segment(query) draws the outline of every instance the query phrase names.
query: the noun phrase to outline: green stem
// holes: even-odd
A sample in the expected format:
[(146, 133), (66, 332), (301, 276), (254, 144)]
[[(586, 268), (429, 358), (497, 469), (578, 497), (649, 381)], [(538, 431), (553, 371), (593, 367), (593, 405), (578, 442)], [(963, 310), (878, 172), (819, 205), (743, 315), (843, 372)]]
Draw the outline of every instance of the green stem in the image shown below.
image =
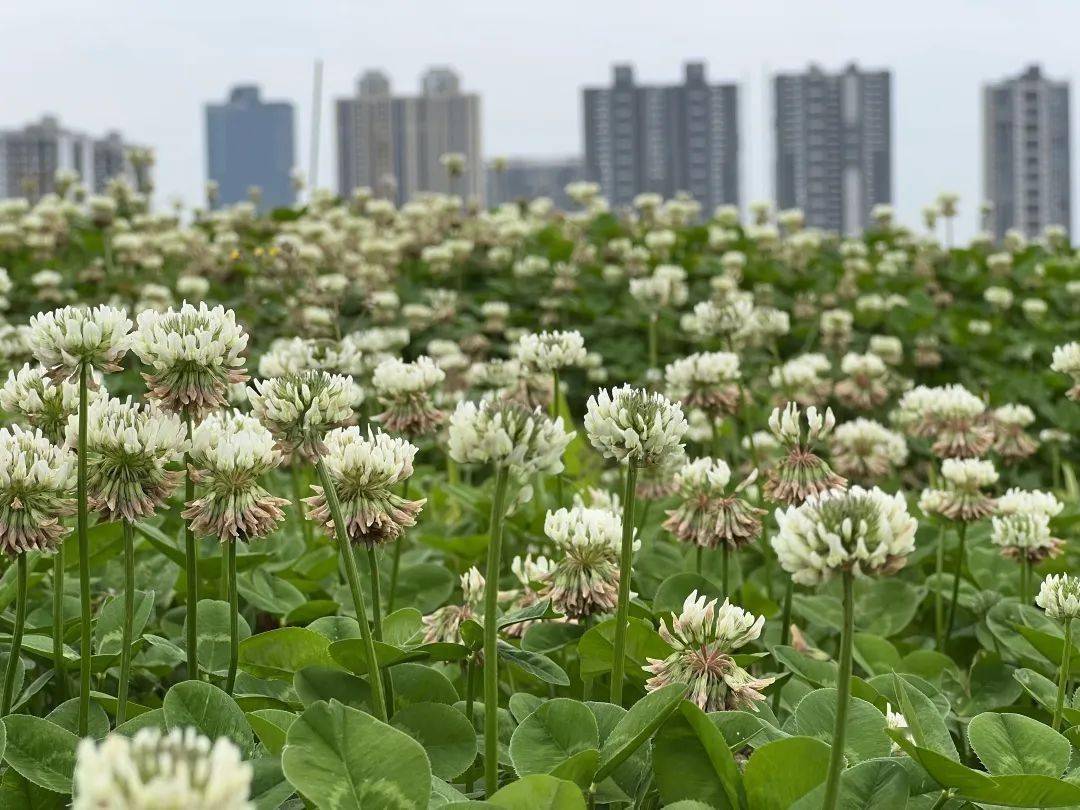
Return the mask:
[(649, 316), (648, 327), (648, 340), (649, 368), (652, 369), (658, 368), (658, 315), (653, 314)]
[(721, 578), (722, 594), (725, 598), (729, 598), (729, 566), (730, 550), (727, 542), (723, 542), (721, 546)]
[(309, 547), (313, 539), (313, 533), (311, 524), (305, 518), (304, 506), (302, 501), (304, 489), (303, 474), (298, 460), (294, 460), (290, 470), (295, 513), (301, 525), (302, 536)]
[(53, 571), (52, 575), (53, 595), (53, 635), (52, 642), (54, 669), (62, 702), (67, 699), (68, 689), (66, 674), (66, 662), (64, 657), (63, 640), (65, 623), (63, 598), (64, 594), (64, 556), (62, 543), (57, 548), (53, 558)]
[(237, 573), (236, 560), (237, 551), (236, 546), (238, 541), (230, 540), (225, 543), (225, 549), (227, 564), (228, 597), (230, 608), (230, 655), (228, 672), (226, 682), (226, 691), (231, 697), (234, 691), (238, 664), (239, 629)]
[[(187, 676), (189, 680), (200, 680), (197, 657), (198, 621), (197, 611), (198, 601), (198, 561), (196, 539), (189, 521), (185, 521), (185, 551), (187, 602), (186, 642), (187, 646)], [(194, 481), (191, 474), (191, 460), (189, 451), (184, 458), (185, 484), (185, 506), (195, 499)], [(193, 434), (193, 420), (190, 412), (185, 412), (185, 419), (189, 441)]]
[[(790, 630), (794, 582), (788, 578), (785, 589), (782, 606), (780, 637), (780, 646), (786, 646), (790, 639)], [(778, 714), (780, 708), (781, 698), (781, 688), (777, 687), (773, 693), (772, 708), (774, 715)]]
[(91, 611), (88, 536), (87, 461), (88, 392), (87, 388), (89, 368), (82, 362), (79, 369), (79, 405), (77, 459), (77, 530), (79, 542), (79, 567), (81, 623), (80, 666), (80, 691), (78, 713), (78, 736), (85, 737), (88, 731), (90, 688), (91, 690)]
[[(553, 396), (550, 411), (550, 416), (553, 421), (559, 417), (560, 381), (558, 370), (553, 370)], [(555, 509), (557, 509), (562, 506), (563, 496), (563, 483), (561, 474), (555, 474), (556, 498)]]
[[(474, 700), (476, 669), (475, 656), (471, 655), (467, 658), (466, 667), (466, 698), (465, 713), (470, 725), (475, 729), (474, 716)], [(471, 793), (473, 788), (473, 781), (471, 776), (466, 780), (465, 789), (466, 794)], [(470, 773), (472, 769), (472, 765), (470, 765)]]
[(135, 588), (134, 543), (134, 530), (128, 519), (122, 519), (124, 554), (124, 613), (121, 644), (121, 656), (117, 698), (116, 721), (117, 726), (125, 722), (127, 714), (127, 699), (129, 688), (132, 638), (133, 632)]
[(1021, 555), (1020, 580), (1020, 589), (1019, 594), (1021, 605), (1028, 605), (1030, 600), (1031, 565), (1031, 561), (1025, 552)]
[(621, 705), (625, 667), (625, 648), (628, 629), (628, 620), (633, 549), (634, 525), (634, 504), (636, 492), (637, 467), (630, 463), (626, 468), (623, 510), (623, 527), (620, 560), (620, 575), (617, 608), (610, 693), (610, 702), (616, 705)]
[[(375, 641), (383, 642), (381, 581), (377, 555), (373, 546), (367, 549), (371, 587), (373, 611), (373, 629)], [(394, 700), (392, 674), (388, 669), (386, 676), (386, 703), (389, 718), (393, 714)]]
[(497, 601), (499, 588), (500, 560), (506, 497), (508, 485), (508, 468), (500, 466), (496, 472), (496, 480), (491, 512), (484, 598), (483, 642), (484, 668), (484, 769), (486, 794), (489, 798), (498, 789), (498, 712)]
[(1052, 723), (1052, 728), (1057, 732), (1061, 723), (1069, 674), (1072, 643), (1071, 642), (1071, 618), (1067, 617), (1064, 620), (1064, 649), (1058, 679), (1058, 687)]
[[(397, 584), (399, 576), (400, 564), (407, 536), (407, 532), (403, 532), (394, 545), (390, 580), (387, 599), (387, 614), (391, 613), (394, 609)], [(402, 485), (402, 498), (407, 500), (409, 496), (410, 479), (406, 478)]]
[(695, 572), (700, 575), (703, 569), (703, 546), (697, 545), (695, 549)]
[(14, 684), (21, 653), (23, 632), (25, 623), (28, 568), (25, 552), (17, 554), (17, 582), (16, 613), (15, 622), (4, 679), (2, 703), (0, 707), (0, 716), (5, 717), (9, 714), (14, 697)]
[(936, 586), (934, 598), (935, 620), (935, 633), (938, 652), (944, 652), (944, 636), (945, 614), (942, 587), (944, 577), (946, 528), (943, 524), (939, 532), (936, 552), (935, 577)]
[(373, 709), (375, 717), (383, 722), (387, 721), (387, 708), (385, 704), (385, 695), (373, 639), (367, 616), (361, 583), (347, 533), (336, 489), (325, 465), (324, 461), (320, 458), (315, 465), (331, 515), (357, 618), (365, 653)]
[(959, 543), (953, 581), (951, 598), (945, 630), (944, 645), (947, 646), (951, 638), (955, 620), (959, 589), (964, 558), (967, 523), (962, 521), (958, 524), (957, 533)]
[(846, 719), (851, 687), (854, 623), (854, 579), (852, 571), (843, 571), (843, 628), (841, 633), (836, 716), (831, 746), (829, 766), (823, 805), (823, 810), (836, 810), (839, 795), (840, 778), (844, 762), (844, 745), (846, 729)]

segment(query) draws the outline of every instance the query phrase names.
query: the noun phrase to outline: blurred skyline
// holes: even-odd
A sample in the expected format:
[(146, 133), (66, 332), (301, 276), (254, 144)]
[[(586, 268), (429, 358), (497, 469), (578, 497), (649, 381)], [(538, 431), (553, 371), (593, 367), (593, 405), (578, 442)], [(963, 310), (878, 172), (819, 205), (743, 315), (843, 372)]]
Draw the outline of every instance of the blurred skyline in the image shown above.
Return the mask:
[[(157, 157), (155, 203), (160, 207), (179, 195), (189, 205), (202, 204), (206, 165), (203, 104), (222, 100), (234, 83), (259, 83), (266, 97), (293, 101), (297, 111), (297, 165), (306, 173), (309, 161), (313, 60), (324, 60), (319, 185), (334, 187), (333, 99), (352, 94), (357, 76), (368, 67), (386, 70), (397, 92), (414, 92), (427, 66), (449, 64), (461, 74), (464, 89), (481, 94), (484, 157), (573, 155), (582, 152), (581, 87), (609, 82), (613, 62), (633, 63), (640, 82), (676, 81), (686, 60), (705, 60), (711, 81), (738, 81), (743, 91), (742, 202), (772, 197), (769, 80), (777, 70), (800, 70), (813, 61), (832, 71), (850, 62), (893, 71), (894, 202), (904, 223), (920, 226), (920, 208), (945, 189), (962, 197), (957, 234), (962, 239), (976, 231), (977, 208), (981, 198), (981, 87), (1038, 61), (1049, 77), (1071, 81), (1080, 71), (1080, 56), (1070, 39), (1080, 23), (1080, 2), (1028, 0), (1020, 14), (1015, 0), (891, 3), (838, 0), (811, 3), (764, 0), (752, 5), (691, 3), (677, 0), (646, 10), (607, 0), (579, 3), (510, 4), (479, 0), (457, 4), (371, 0), (294, 4), (190, 0), (182, 5), (103, 0), (89, 6), (72, 0), (46, 0), (33, 4), (0, 0), (0, 23), (6, 33), (0, 68), (7, 77), (0, 127), (16, 127), (52, 112), (68, 127), (98, 133), (117, 127), (129, 141), (154, 147)], [(1076, 142), (1076, 106), (1070, 116)]]

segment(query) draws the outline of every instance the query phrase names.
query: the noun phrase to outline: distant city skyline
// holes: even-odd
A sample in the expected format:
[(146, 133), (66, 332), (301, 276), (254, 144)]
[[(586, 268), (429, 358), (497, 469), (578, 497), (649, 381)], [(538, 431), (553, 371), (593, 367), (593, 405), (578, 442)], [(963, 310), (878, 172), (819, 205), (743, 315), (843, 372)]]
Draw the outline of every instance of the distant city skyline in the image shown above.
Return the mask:
[(359, 69), (377, 65), (404, 86), (430, 65), (452, 64), (482, 98), (485, 157), (567, 155), (580, 151), (580, 88), (607, 82), (612, 63), (632, 62), (641, 83), (677, 83), (683, 61), (705, 60), (714, 82), (739, 82), (742, 99), (742, 202), (773, 197), (771, 76), (816, 62), (833, 72), (849, 61), (892, 70), (895, 115), (893, 200), (901, 220), (917, 228), (922, 207), (944, 189), (962, 195), (955, 235), (965, 239), (978, 228), (982, 186), (982, 86), (1039, 61), (1048, 76), (1072, 81), (1080, 77), (1080, 57), (1071, 35), (1080, 23), (1080, 4), (1051, 0), (1030, 0), (1019, 15), (1012, 0), (948, 3), (913, 0), (902, 7), (848, 0), (831, 0), (827, 5), (769, 0), (720, 8), (679, 0), (653, 8), (599, 0), (585, 6), (560, 0), (526, 6), (476, 0), (465, 5), (381, 0), (301, 6), (237, 0), (233, 3), (142, 4), (131, 0), (105, 0), (93, 6), (71, 0), (46, 0), (33, 4), (11, 4), (4, 10), (5, 48), (0, 51), (0, 69), (21, 79), (6, 84), (2, 127), (17, 127), (52, 110), (68, 125), (91, 133), (118, 127), (131, 141), (155, 147), (155, 197), (161, 207), (178, 195), (190, 205), (202, 205), (205, 178), (201, 109), (230, 83), (258, 83), (267, 97), (291, 99), (296, 105), (298, 161), (306, 172), (310, 147), (313, 61), (321, 57), (325, 65), (321, 137), (321, 186), (335, 187), (332, 99), (349, 93)]

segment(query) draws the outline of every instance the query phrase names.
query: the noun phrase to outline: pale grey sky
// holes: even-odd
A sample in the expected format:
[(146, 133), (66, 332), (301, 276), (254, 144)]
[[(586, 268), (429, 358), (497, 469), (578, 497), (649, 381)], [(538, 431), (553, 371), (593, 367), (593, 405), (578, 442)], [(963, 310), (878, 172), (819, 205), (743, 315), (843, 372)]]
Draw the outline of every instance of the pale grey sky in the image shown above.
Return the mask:
[[(266, 97), (292, 99), (297, 109), (298, 165), (307, 170), (313, 60), (319, 56), (325, 64), (320, 182), (331, 187), (334, 176), (333, 98), (351, 93), (356, 75), (370, 66), (386, 69), (398, 90), (415, 91), (420, 73), (431, 64), (450, 64), (459, 70), (467, 88), (482, 93), (485, 155), (554, 155), (580, 152), (580, 86), (608, 82), (613, 61), (633, 61), (641, 82), (678, 79), (685, 59), (704, 59), (714, 80), (738, 80), (742, 86), (744, 202), (769, 194), (767, 118), (763, 106), (764, 77), (774, 70), (802, 68), (811, 59), (832, 70), (850, 61), (893, 69), (894, 95), (895, 202), (906, 222), (917, 223), (921, 205), (946, 188), (962, 194), (961, 235), (972, 233), (980, 191), (980, 86), (1038, 60), (1051, 77), (1072, 79), (1080, 64), (1075, 32), (1080, 29), (1080, 0), (779, 0), (729, 1), (549, 0), (525, 3), (514, 0), (289, 0), (96, 0), (0, 0), (0, 77), (0, 127), (16, 126), (51, 111), (73, 128), (95, 132), (116, 126), (130, 139), (156, 148), (158, 203), (180, 196), (191, 204), (201, 199), (205, 166), (202, 104), (222, 97), (233, 82), (259, 82)], [(1077, 140), (1077, 102), (1073, 99), (1073, 141)]]

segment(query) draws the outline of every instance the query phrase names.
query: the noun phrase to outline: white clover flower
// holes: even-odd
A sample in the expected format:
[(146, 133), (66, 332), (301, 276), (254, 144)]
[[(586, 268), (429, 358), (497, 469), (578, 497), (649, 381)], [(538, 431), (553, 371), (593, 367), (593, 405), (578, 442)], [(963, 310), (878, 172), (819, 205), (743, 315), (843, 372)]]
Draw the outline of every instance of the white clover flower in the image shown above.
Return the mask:
[(878, 356), (887, 363), (891, 365), (899, 365), (903, 360), (903, 344), (899, 337), (884, 335), (874, 335), (869, 338), (868, 348), (870, 352)]
[[(65, 439), (68, 417), (78, 412), (79, 393), (77, 384), (67, 381), (54, 383), (45, 367), (26, 364), (17, 371), (9, 371), (7, 380), (0, 388), (0, 408), (10, 413), (19, 413), (24, 416), (31, 426), (40, 429), (51, 442), (62, 443)], [(108, 395), (101, 383), (93, 380), (88, 392), (88, 404)]]
[[(167, 412), (154, 404), (138, 404), (129, 397), (125, 400), (101, 397), (89, 405), (87, 417), (87, 483), (89, 503), (106, 520), (124, 519), (134, 521), (150, 516), (165, 504), (183, 477), (182, 470), (166, 468), (179, 462), (188, 446), (186, 428), (178, 416)], [(77, 412), (68, 417), (66, 436), (68, 447), (74, 449), (78, 443), (79, 419)]]
[(1073, 386), (1067, 393), (1067, 397), (1080, 402), (1080, 342), (1073, 341), (1069, 343), (1055, 347), (1050, 368), (1054, 371), (1065, 374), (1072, 378)]
[(235, 319), (235, 313), (220, 306), (209, 309), (204, 302), (197, 307), (184, 303), (179, 310), (169, 310), (163, 313), (147, 309), (139, 314), (131, 348), (144, 365), (152, 369), (143, 375), (148, 385), (148, 396), (159, 401), (166, 409), (181, 413), (189, 413), (198, 420), (211, 411), (227, 404), (227, 390), (230, 385), (247, 379), (244, 368), (248, 336)]
[(831, 459), (839, 473), (849, 478), (862, 479), (875, 479), (887, 476), (892, 472), (903, 467), (908, 457), (908, 448), (903, 436), (873, 420), (859, 418), (837, 426), (830, 440)]
[(682, 449), (682, 438), (689, 427), (680, 405), (657, 393), (652, 393), (626, 385), (620, 388), (602, 389), (588, 400), (584, 424), (590, 442), (605, 456), (626, 464), (642, 467), (656, 466)]
[(997, 513), (1002, 515), (1027, 513), (1044, 515), (1050, 518), (1058, 515), (1064, 510), (1064, 504), (1057, 499), (1052, 493), (1035, 490), (1024, 490), (1016, 488), (1010, 488), (1001, 496), (997, 500)]
[[(544, 532), (562, 553), (562, 558), (555, 562), (541, 596), (550, 597), (555, 608), (570, 617), (579, 619), (598, 613), (610, 612), (617, 604), (620, 576), (619, 561), (623, 525), (620, 517), (605, 509), (576, 506), (570, 509), (563, 508), (546, 513)], [(634, 549), (640, 545), (635, 540)]]
[(632, 297), (647, 310), (654, 313), (670, 307), (678, 307), (686, 302), (688, 292), (686, 284), (686, 271), (681, 267), (674, 265), (658, 265), (652, 275), (644, 278), (632, 279), (629, 284), (629, 290)]
[(813, 585), (826, 580), (839, 571), (851, 571), (860, 576), (894, 573), (904, 566), (907, 556), (915, 550), (914, 537), (918, 522), (908, 514), (906, 502), (902, 494), (888, 495), (876, 487), (868, 490), (855, 486), (846, 491), (834, 490), (809, 498), (802, 506), (790, 506), (786, 512), (777, 509), (775, 515), (780, 530), (771, 540), (783, 569), (799, 584)]
[(261, 378), (281, 377), (290, 374), (297, 374), (317, 367), (314, 342), (300, 337), (278, 338), (272, 341), (268, 349), (259, 360), (258, 371)]
[(680, 325), (684, 331), (697, 338), (706, 338), (734, 336), (743, 332), (754, 314), (754, 302), (752, 294), (742, 291), (732, 291), (720, 301), (704, 301), (695, 305), (693, 312), (683, 317)]
[(829, 465), (813, 452), (813, 446), (827, 437), (835, 425), (835, 417), (830, 407), (823, 415), (814, 405), (807, 408), (805, 413), (806, 431), (802, 428), (803, 414), (795, 402), (789, 402), (782, 411), (777, 407), (770, 415), (769, 428), (776, 441), (785, 447), (786, 453), (769, 472), (764, 488), (765, 493), (770, 499), (789, 504), (797, 504), (812, 496), (846, 486), (846, 480), (832, 471)]
[(538, 474), (553, 475), (563, 470), (562, 456), (574, 433), (564, 431), (562, 418), (551, 420), (540, 409), (532, 410), (509, 400), (484, 400), (479, 403), (468, 401), (460, 402), (450, 420), (448, 446), (451, 458), (458, 463), (488, 463), (509, 469), (522, 480)]
[(999, 476), (991, 461), (978, 459), (962, 459), (953, 458), (942, 461), (942, 475), (945, 480), (954, 486), (961, 489), (980, 489), (991, 485), (998, 480)]
[(192, 728), (166, 733), (156, 728), (142, 728), (131, 738), (113, 733), (100, 742), (87, 738), (79, 743), (75, 768), (72, 810), (101, 810), (107, 808), (118, 810), (254, 810), (254, 805), (248, 800), (253, 774), (251, 766), (243, 761), (236, 745), (225, 736), (212, 742)]
[(827, 408), (823, 415), (814, 405), (806, 409), (805, 418), (807, 427), (804, 439), (801, 417), (802, 413), (796, 402), (788, 402), (784, 409), (774, 408), (768, 422), (770, 430), (780, 443), (787, 445), (809, 445), (825, 439), (835, 426), (836, 420), (831, 408)]
[(668, 396), (690, 408), (700, 408), (711, 414), (723, 413), (732, 414), (738, 406), (739, 396), (740, 363), (738, 355), (730, 352), (706, 352), (692, 354), (668, 364), (665, 369), (665, 379)]
[(1008, 289), (1000, 286), (990, 286), (984, 292), (984, 300), (992, 306), (998, 309), (1003, 310), (1010, 308), (1012, 306), (1014, 299), (1013, 293)]
[[(414, 525), (427, 499), (407, 500), (394, 493), (393, 488), (411, 476), (417, 448), (406, 440), (368, 429), (365, 436), (357, 426), (334, 429), (326, 435), (323, 460), (341, 506), (347, 536), (352, 544), (373, 547), (395, 540), (408, 528)], [(312, 486), (316, 494), (303, 501), (309, 506), (311, 518), (324, 526), (332, 537), (335, 530), (332, 513), (323, 486)]]
[(197, 300), (202, 300), (208, 294), (210, 287), (210, 283), (207, 279), (200, 276), (192, 275), (180, 275), (176, 281), (176, 291), (180, 296)]
[(927, 489), (920, 495), (919, 508), (925, 514), (937, 514), (952, 520), (971, 522), (987, 516), (995, 510), (995, 501), (980, 490), (997, 482), (999, 476), (991, 461), (976, 459), (954, 459), (945, 459), (942, 465), (942, 476), (947, 486), (943, 489)]
[(989, 450), (994, 440), (994, 429), (986, 420), (986, 403), (961, 385), (952, 384), (940, 387), (917, 386), (903, 394), (893, 415), (894, 422), (912, 436), (933, 439), (932, 451), (941, 458), (978, 458)]
[(993, 330), (993, 325), (988, 321), (981, 319), (973, 319), (968, 322), (967, 327), (970, 334), (981, 336), (988, 336)]
[(662, 526), (684, 542), (705, 548), (716, 548), (722, 543), (734, 549), (751, 542), (761, 534), (761, 517), (766, 511), (753, 506), (739, 494), (756, 480), (756, 470), (735, 487), (729, 489), (731, 470), (725, 461), (704, 457), (684, 464), (674, 476), (674, 485), (681, 502), (676, 509), (669, 510)]
[(572, 367), (580, 367), (585, 365), (587, 354), (583, 338), (579, 331), (564, 331), (546, 332), (528, 333), (521, 336), (511, 350), (513, 357), (539, 371), (549, 373)]
[(760, 690), (772, 683), (774, 678), (756, 678), (736, 663), (732, 655), (735, 650), (760, 637), (764, 624), (764, 617), (757, 617), (726, 600), (718, 606), (718, 599), (709, 600), (695, 590), (686, 598), (680, 615), (672, 614), (667, 624), (661, 622), (660, 635), (674, 650), (665, 660), (649, 658), (644, 669), (652, 674), (645, 688), (651, 692), (673, 683), (684, 683), (690, 686), (688, 698), (704, 711), (744, 709), (756, 711), (756, 703), (765, 699)]
[(102, 305), (92, 309), (72, 306), (33, 316), (30, 320), (29, 345), (38, 361), (57, 379), (74, 376), (82, 365), (105, 372), (121, 371), (120, 362), (128, 351), (131, 341), (130, 333), (132, 324), (124, 310)]
[(372, 383), (385, 410), (374, 418), (391, 431), (413, 437), (432, 433), (445, 419), (445, 414), (434, 406), (432, 399), (433, 389), (445, 380), (446, 374), (430, 357), (423, 355), (411, 363), (395, 358), (384, 360), (376, 366), (372, 376)]
[(279, 448), (285, 453), (298, 452), (306, 458), (313, 459), (320, 455), (323, 435), (330, 430), (350, 423), (354, 417), (355, 390), (352, 377), (331, 374), (320, 370), (312, 370), (277, 378), (255, 381), (249, 395), (252, 411), (270, 430), (277, 440)]
[(54, 549), (68, 532), (59, 518), (75, 513), (75, 502), (72, 496), (76, 478), (76, 459), (74, 453), (49, 441), (39, 430), (25, 430), (15, 425), (0, 429), (0, 550), (11, 556), (34, 549), (44, 551)]
[(1047, 576), (1042, 583), (1035, 601), (1038, 606), (1043, 609), (1048, 617), (1053, 619), (1070, 621), (1080, 616), (1080, 578), (1066, 574)]
[(1013, 558), (1026, 558), (1031, 561), (1037, 563), (1049, 556), (1057, 556), (1061, 548), (1062, 542), (1051, 535), (1048, 516), (1040, 513), (1024, 513), (1008, 514), (992, 517), (991, 541), (1000, 548), (1002, 555)]
[(1021, 308), (1026, 317), (1034, 321), (1040, 320), (1047, 312), (1049, 307), (1046, 301), (1040, 298), (1032, 297), (1027, 297), (1021, 303)]
[(255, 417), (234, 411), (212, 414), (195, 428), (191, 442), (190, 463), (195, 472), (195, 480), (201, 485), (200, 496), (187, 504), (181, 516), (191, 521), (191, 528), (196, 534), (214, 536), (222, 542), (248, 541), (265, 537), (272, 533), (284, 519), (283, 508), (289, 501), (274, 496), (261, 486), (259, 479), (282, 461), (272, 433)]
[(825, 355), (818, 353), (808, 353), (791, 359), (772, 369), (769, 376), (769, 383), (772, 388), (786, 398), (803, 405), (812, 405), (820, 403), (826, 398), (831, 387), (829, 381), (822, 376), (830, 371), (832, 365)]

